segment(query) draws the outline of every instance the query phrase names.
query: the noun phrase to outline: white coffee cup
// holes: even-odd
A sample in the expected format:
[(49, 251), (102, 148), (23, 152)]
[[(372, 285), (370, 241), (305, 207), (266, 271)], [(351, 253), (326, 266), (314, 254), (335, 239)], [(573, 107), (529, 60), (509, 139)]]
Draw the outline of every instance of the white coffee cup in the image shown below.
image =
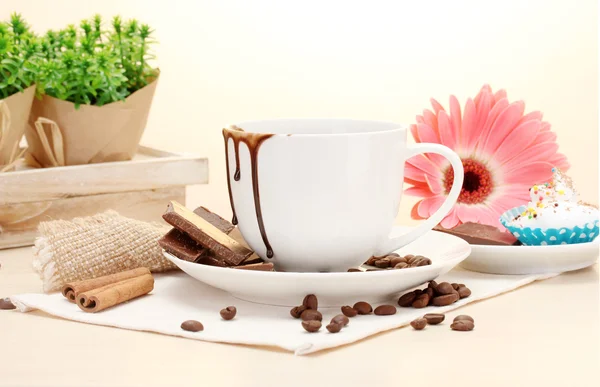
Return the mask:
[[(278, 270), (302, 272), (345, 271), (366, 261), (370, 256), (387, 254), (406, 245), (430, 230), (445, 217), (457, 200), (463, 181), (463, 167), (460, 159), (451, 149), (438, 144), (422, 143), (407, 146), (407, 130), (398, 124), (386, 122), (339, 119), (275, 119), (271, 120), (242, 122), (223, 130), (227, 157), (228, 180), (232, 205), (242, 235), (254, 251), (267, 261), (273, 262)], [(448, 159), (456, 177), (446, 199), (437, 212), (409, 233), (393, 238), (389, 236), (397, 214), (402, 193), (405, 161), (415, 155), (428, 152), (440, 154)]]

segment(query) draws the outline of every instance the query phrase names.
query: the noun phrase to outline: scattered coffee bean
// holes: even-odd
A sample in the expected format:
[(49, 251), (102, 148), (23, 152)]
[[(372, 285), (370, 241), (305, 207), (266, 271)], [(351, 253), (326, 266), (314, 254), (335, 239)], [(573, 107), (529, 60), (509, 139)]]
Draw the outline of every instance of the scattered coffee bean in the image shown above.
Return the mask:
[(349, 318), (346, 316), (342, 314), (338, 315), (336, 315), (336, 316), (332, 318), (331, 323), (342, 324), (340, 325), (344, 326), (348, 325), (349, 321)]
[(299, 318), (306, 309), (306, 306), (302, 305), (292, 308), (290, 311), (291, 316), (295, 318)]
[(394, 252), (389, 254), (386, 256), (390, 258), (397, 257), (402, 257), (397, 253)]
[(469, 297), (471, 295), (471, 291), (465, 286), (459, 286), (458, 291), (458, 292), (460, 299)]
[(4, 298), (0, 299), (0, 310), (11, 310), (16, 309), (16, 306), (11, 302), (9, 298)]
[(428, 287), (433, 289), (434, 290), (436, 289), (438, 285), (437, 282), (432, 280), (428, 283)]
[(375, 262), (375, 266), (379, 268), (386, 268), (390, 266), (390, 259), (386, 257), (387, 258), (382, 258), (378, 260)]
[(220, 313), (221, 317), (225, 320), (230, 320), (234, 318), (237, 312), (237, 310), (235, 306), (228, 306), (220, 311)]
[(455, 290), (450, 283), (446, 282), (442, 282), (436, 287), (436, 291), (439, 295), (443, 295), (452, 294), (456, 292)]
[(423, 293), (416, 297), (412, 304), (412, 307), (417, 308), (423, 308), (427, 306), (430, 300), (430, 298), (428, 294), (427, 293)]
[(426, 314), (422, 317), (427, 320), (428, 325), (435, 325), (439, 324), (444, 321), (446, 315), (442, 314), (434, 313), (428, 313), (430, 314)]
[(342, 324), (332, 322), (326, 326), (326, 329), (331, 333), (339, 333), (343, 326)]
[(425, 328), (427, 324), (427, 320), (424, 318), (418, 318), (412, 321), (411, 321), (410, 325), (416, 330), (421, 330)]
[(415, 255), (410, 254), (403, 257), (407, 260), (407, 263), (411, 263), (415, 258)]
[(401, 307), (410, 307), (415, 299), (416, 299), (416, 293), (413, 291), (405, 294), (400, 297), (398, 301), (398, 305)]
[(356, 268), (350, 268), (346, 271), (349, 272), (363, 272), (360, 269)]
[(469, 321), (474, 323), (474, 319), (471, 316), (467, 315), (459, 315), (454, 318), (453, 322), (462, 321)]
[(391, 267), (395, 267), (397, 264), (402, 263), (407, 264), (406, 259), (398, 256), (399, 257), (392, 257), (390, 261), (390, 265)]
[(309, 321), (302, 321), (302, 325), (305, 330), (312, 333), (319, 331), (322, 325), (320, 321), (315, 320), (311, 320)]
[(403, 269), (409, 267), (408, 263), (404, 262), (398, 262), (397, 264), (393, 266), (395, 270), (396, 269)]
[(380, 259), (380, 257), (372, 256), (364, 263), (368, 265), (374, 266), (376, 261)]
[(429, 303), (430, 305), (431, 301), (435, 295), (434, 294), (434, 289), (429, 287), (424, 289), (423, 293), (428, 295), (429, 297)]
[(374, 311), (375, 316), (376, 315), (383, 316), (392, 315), (396, 314), (396, 307), (392, 305), (381, 305), (377, 307), (376, 307)]
[(438, 296), (433, 298), (433, 305), (438, 306), (445, 306), (450, 305), (457, 301), (459, 297), (457, 293), (451, 293), (453, 294), (449, 294)]
[(474, 329), (474, 323), (470, 321), (466, 320), (458, 320), (460, 321), (453, 322), (451, 325), (451, 329), (457, 331), (470, 331)]
[(322, 315), (319, 311), (311, 309), (306, 309), (301, 315), (301, 319), (304, 321), (308, 321), (313, 320), (322, 321)]
[(349, 306), (342, 306), (341, 309), (341, 311), (345, 316), (350, 317), (355, 317), (358, 313), (355, 309)]
[(353, 307), (358, 313), (358, 314), (363, 315), (370, 314), (373, 310), (371, 305), (369, 303), (365, 302), (356, 302)]
[(431, 265), (431, 260), (425, 257), (419, 256), (418, 256), (411, 262), (410, 263), (410, 267), (419, 267), (429, 265)]
[(456, 290), (458, 290), (459, 286), (457, 283), (452, 283), (451, 286)]
[(318, 301), (317, 297), (313, 294), (308, 294), (304, 299), (302, 305), (306, 306), (307, 309), (317, 310), (318, 308)]
[(367, 269), (366, 271), (368, 272), (377, 271), (381, 271), (381, 269)]
[(203, 326), (199, 321), (193, 320), (186, 320), (188, 321), (184, 321), (181, 325), (181, 329), (185, 330), (186, 331), (194, 332), (203, 331), (204, 327)]

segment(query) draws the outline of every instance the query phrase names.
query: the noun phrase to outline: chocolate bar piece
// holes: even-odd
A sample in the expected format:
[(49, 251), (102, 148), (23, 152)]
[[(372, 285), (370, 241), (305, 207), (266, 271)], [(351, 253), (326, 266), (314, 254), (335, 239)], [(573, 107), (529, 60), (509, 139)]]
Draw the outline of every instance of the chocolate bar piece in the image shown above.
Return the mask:
[(191, 262), (197, 262), (209, 252), (206, 249), (200, 245), (186, 234), (174, 228), (172, 229), (158, 241), (159, 245), (167, 252), (183, 260)]
[(245, 270), (266, 271), (273, 271), (274, 267), (273, 263), (269, 263), (261, 262), (262, 263), (257, 263), (238, 266), (235, 266), (231, 268)]
[(224, 233), (229, 234), (234, 230), (235, 226), (230, 222), (217, 214), (212, 212), (204, 207), (197, 207), (193, 212), (220, 230)]
[(230, 265), (237, 266), (253, 254), (253, 251), (232, 238), (217, 227), (197, 214), (186, 208), (176, 201), (171, 201), (168, 206), (166, 211), (163, 215), (164, 220), (180, 231), (186, 233), (195, 241), (210, 251), (215, 258), (224, 260)]
[(516, 245), (520, 243), (513, 235), (509, 233), (492, 226), (471, 222), (467, 222), (451, 229), (447, 229), (440, 226), (434, 227), (434, 230), (444, 232), (462, 238), (470, 244), (477, 245)]

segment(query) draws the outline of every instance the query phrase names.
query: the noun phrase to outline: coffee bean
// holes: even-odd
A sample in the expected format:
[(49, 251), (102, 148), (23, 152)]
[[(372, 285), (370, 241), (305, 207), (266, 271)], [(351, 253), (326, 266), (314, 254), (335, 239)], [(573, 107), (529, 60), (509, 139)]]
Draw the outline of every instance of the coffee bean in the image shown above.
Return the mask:
[(394, 269), (403, 269), (408, 267), (409, 265), (405, 262), (400, 262), (395, 265), (394, 264)]
[(11, 310), (16, 309), (16, 306), (11, 302), (9, 298), (4, 298), (0, 299), (0, 310)]
[(383, 258), (381, 259), (380, 259), (375, 262), (375, 266), (379, 268), (386, 268), (390, 266), (390, 259), (388, 258)]
[(424, 318), (418, 318), (412, 321), (411, 321), (410, 325), (416, 330), (421, 330), (425, 328), (427, 324), (427, 320)]
[(368, 266), (369, 265), (373, 266), (374, 265), (376, 261), (380, 259), (380, 257), (372, 256), (365, 262)]
[(430, 300), (434, 297), (434, 289), (429, 287), (424, 289), (423, 294), (427, 294), (429, 296)]
[(452, 283), (451, 286), (455, 289), (453, 290), (458, 290), (459, 286), (457, 283)]
[(396, 257), (400, 257), (401, 256), (397, 253), (394, 252), (389, 254), (388, 253), (387, 257), (392, 258)]
[(308, 294), (304, 299), (302, 305), (306, 306), (307, 309), (317, 310), (318, 308), (318, 302), (317, 297), (313, 294)]
[(427, 258), (423, 257), (418, 257), (414, 259), (410, 264), (411, 267), (420, 267), (422, 266), (431, 265), (431, 260)]
[(471, 291), (466, 286), (462, 286), (458, 288), (458, 292), (460, 299), (469, 297), (471, 295)]
[(406, 259), (402, 257), (392, 257), (390, 261), (390, 266), (395, 267), (397, 264), (402, 263), (407, 264)]
[(439, 284), (438, 285), (436, 289), (436, 290), (439, 295), (445, 295), (455, 293), (455, 291), (451, 284), (447, 282), (443, 282)]
[(349, 306), (342, 306), (341, 309), (341, 311), (345, 316), (350, 317), (355, 317), (358, 313), (355, 309)]
[(312, 333), (319, 331), (322, 325), (320, 321), (315, 320), (311, 320), (309, 321), (302, 321), (302, 325), (305, 330)]
[(422, 317), (427, 320), (428, 325), (435, 325), (439, 324), (444, 321), (446, 315), (442, 314), (434, 313), (428, 313), (430, 314), (426, 314)]
[(188, 321), (184, 321), (181, 325), (181, 329), (185, 330), (186, 331), (194, 332), (203, 331), (204, 327), (203, 326), (199, 321), (193, 320), (186, 320)]
[(304, 321), (308, 321), (313, 320), (322, 321), (322, 315), (319, 311), (310, 309), (306, 309), (301, 315), (301, 319)]
[(470, 321), (466, 320), (458, 320), (460, 321), (453, 322), (451, 325), (451, 329), (457, 331), (470, 331), (474, 329), (474, 323)]
[(454, 318), (453, 322), (462, 321), (469, 321), (474, 323), (474, 319), (471, 316), (467, 315), (459, 315)]
[(415, 256), (411, 254), (404, 256), (405, 260), (406, 258), (407, 263), (411, 263), (412, 261), (413, 259), (414, 261)]
[(343, 326), (342, 324), (332, 322), (326, 326), (326, 329), (331, 333), (339, 333)]
[(453, 294), (448, 294), (440, 296), (434, 297), (433, 300), (433, 305), (438, 306), (445, 306), (450, 305), (457, 301), (459, 297), (457, 293), (451, 293)]
[(367, 269), (366, 271), (368, 272), (377, 271), (381, 271), (381, 269)]
[(361, 272), (361, 270), (357, 268), (350, 268), (346, 271), (349, 272)]
[(396, 309), (397, 308), (392, 305), (381, 305), (377, 307), (376, 307), (374, 311), (375, 316), (376, 315), (383, 316), (392, 315), (396, 314)]
[(237, 312), (236, 307), (234, 306), (228, 306), (220, 311), (220, 313), (221, 317), (225, 320), (230, 320), (234, 318)]
[(365, 302), (356, 302), (353, 307), (358, 313), (358, 314), (363, 315), (370, 314), (373, 310), (371, 305), (369, 303)]
[(428, 283), (428, 287), (433, 289), (435, 292), (435, 288), (436, 289), (438, 285), (436, 281), (431, 281)]
[(300, 305), (293, 308), (290, 311), (291, 316), (295, 318), (300, 318), (301, 314), (306, 310), (306, 307), (304, 305)]
[(398, 301), (398, 305), (401, 307), (410, 307), (415, 299), (416, 299), (416, 295), (414, 291), (405, 294), (400, 297)]
[(426, 293), (424, 293), (420, 295), (412, 302), (412, 307), (417, 308), (423, 308), (427, 306), (430, 300), (430, 296)]
[(340, 325), (344, 326), (348, 325), (349, 321), (349, 318), (346, 316), (342, 314), (338, 315), (336, 315), (336, 316), (332, 318), (331, 323), (342, 324)]

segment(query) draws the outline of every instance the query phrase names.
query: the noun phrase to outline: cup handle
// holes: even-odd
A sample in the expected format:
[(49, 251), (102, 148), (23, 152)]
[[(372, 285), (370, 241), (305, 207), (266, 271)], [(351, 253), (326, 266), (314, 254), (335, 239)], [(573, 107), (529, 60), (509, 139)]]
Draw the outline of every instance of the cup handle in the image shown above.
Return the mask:
[(458, 198), (462, 188), (464, 177), (464, 172), (461, 160), (457, 154), (447, 147), (439, 144), (427, 143), (419, 143), (409, 147), (405, 161), (411, 157), (423, 153), (435, 153), (445, 157), (449, 160), (454, 172), (454, 179), (453, 184), (447, 197), (442, 205), (435, 213), (416, 228), (407, 233), (387, 240), (378, 250), (375, 255), (381, 256), (389, 253), (402, 247), (415, 240), (436, 226), (450, 211), (456, 202)]

